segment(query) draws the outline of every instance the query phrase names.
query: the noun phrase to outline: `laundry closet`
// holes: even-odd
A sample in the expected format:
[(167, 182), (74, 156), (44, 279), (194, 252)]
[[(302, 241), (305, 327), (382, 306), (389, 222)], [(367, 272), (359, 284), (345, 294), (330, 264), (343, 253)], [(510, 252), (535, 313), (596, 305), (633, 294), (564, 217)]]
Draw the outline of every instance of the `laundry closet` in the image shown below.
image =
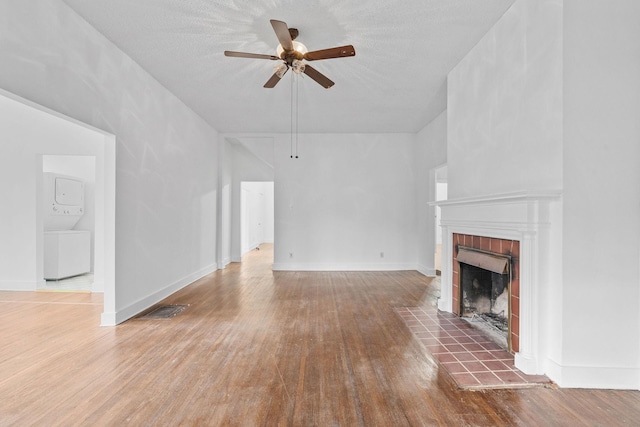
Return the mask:
[(43, 277), (49, 284), (66, 279), (83, 275), (90, 281), (93, 268), (92, 244), (95, 225), (93, 205), (94, 204), (95, 158), (91, 156), (43, 156), (42, 192), (43, 226), (44, 231), (43, 246)]

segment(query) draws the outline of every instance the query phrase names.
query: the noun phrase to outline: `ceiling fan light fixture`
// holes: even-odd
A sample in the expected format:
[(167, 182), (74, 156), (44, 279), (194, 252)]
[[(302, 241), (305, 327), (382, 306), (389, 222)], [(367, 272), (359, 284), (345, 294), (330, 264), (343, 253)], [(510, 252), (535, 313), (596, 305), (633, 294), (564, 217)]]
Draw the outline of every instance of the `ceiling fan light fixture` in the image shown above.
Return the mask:
[[(305, 45), (299, 42), (296, 41), (292, 41), (294, 50), (302, 54), (304, 54), (308, 52), (308, 50)], [(284, 52), (284, 49), (281, 44), (278, 44), (277, 49), (276, 47), (277, 55), (278, 57), (282, 57), (282, 53)]]
[(274, 68), (274, 71), (276, 75), (280, 78), (282, 78), (286, 72), (288, 68), (288, 67), (286, 63), (282, 63), (282, 64)]
[(292, 68), (295, 73), (300, 74), (304, 73), (305, 68), (305, 64), (303, 61), (299, 60), (293, 60), (292, 64)]

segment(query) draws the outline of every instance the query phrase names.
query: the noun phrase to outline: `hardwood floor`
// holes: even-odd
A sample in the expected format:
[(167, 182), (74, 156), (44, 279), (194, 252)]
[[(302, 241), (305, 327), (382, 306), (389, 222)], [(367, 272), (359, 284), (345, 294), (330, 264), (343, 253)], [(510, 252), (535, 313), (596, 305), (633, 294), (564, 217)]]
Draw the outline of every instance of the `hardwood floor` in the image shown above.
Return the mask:
[(458, 390), (392, 309), (401, 306), (433, 305), (438, 291), (429, 279), (415, 272), (271, 272), (272, 249), (264, 244), (262, 250), (251, 252), (242, 264), (235, 264), (201, 279), (163, 302), (190, 306), (171, 320), (133, 319), (114, 328), (99, 327), (102, 300), (100, 294), (0, 292), (0, 426), (30, 426), (119, 425), (148, 426), (286, 425), (293, 426), (415, 426), (448, 425), (507, 426), (601, 426), (636, 425), (640, 419), (640, 392), (540, 388), (530, 389), (474, 391)]

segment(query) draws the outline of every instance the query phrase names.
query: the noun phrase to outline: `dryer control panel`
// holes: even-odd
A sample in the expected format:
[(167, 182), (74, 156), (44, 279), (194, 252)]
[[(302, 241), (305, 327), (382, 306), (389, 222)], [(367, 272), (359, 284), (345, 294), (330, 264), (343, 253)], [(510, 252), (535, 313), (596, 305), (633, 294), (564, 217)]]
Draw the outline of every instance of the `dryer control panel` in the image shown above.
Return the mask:
[(79, 178), (52, 173), (44, 173), (43, 191), (44, 195), (44, 227), (46, 231), (57, 230), (71, 230), (74, 226), (84, 214), (84, 182)]

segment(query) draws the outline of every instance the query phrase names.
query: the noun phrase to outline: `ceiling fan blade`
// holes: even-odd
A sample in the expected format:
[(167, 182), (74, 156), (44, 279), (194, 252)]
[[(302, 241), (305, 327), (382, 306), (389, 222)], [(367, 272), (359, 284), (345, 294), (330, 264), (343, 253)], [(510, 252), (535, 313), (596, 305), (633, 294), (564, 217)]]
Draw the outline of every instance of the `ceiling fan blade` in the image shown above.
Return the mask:
[(307, 64), (306, 63), (304, 70), (304, 74), (305, 74), (325, 88), (331, 88), (335, 83), (314, 68)]
[(279, 60), (280, 58), (274, 55), (258, 54), (241, 52), (229, 51), (225, 51), (224, 54), (229, 57), (236, 57), (247, 58), (260, 59)]
[(345, 45), (347, 46), (336, 47), (327, 49), (319, 50), (308, 52), (304, 54), (304, 59), (309, 61), (335, 58), (355, 56), (355, 48), (351, 45)]
[(287, 24), (285, 22), (272, 19), (270, 21), (276, 35), (280, 43), (285, 50), (293, 50), (293, 42), (291, 38)]
[(288, 66), (280, 76), (279, 76), (277, 72), (273, 74), (269, 80), (265, 83), (263, 87), (266, 88), (272, 88), (276, 86), (276, 85), (281, 79), (288, 70)]

